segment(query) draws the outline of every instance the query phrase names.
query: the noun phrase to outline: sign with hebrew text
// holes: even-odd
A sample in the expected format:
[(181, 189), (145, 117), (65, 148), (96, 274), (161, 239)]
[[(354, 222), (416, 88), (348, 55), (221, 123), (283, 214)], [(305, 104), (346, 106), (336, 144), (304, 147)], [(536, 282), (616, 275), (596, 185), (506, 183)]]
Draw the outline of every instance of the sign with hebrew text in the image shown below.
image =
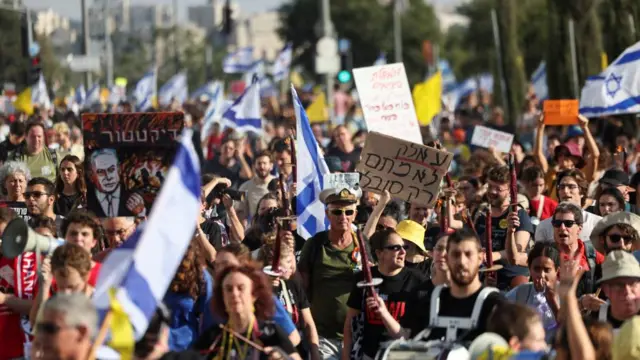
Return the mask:
[(454, 154), (374, 132), (370, 132), (356, 169), (361, 174), (360, 181), (360, 188), (380, 194), (385, 190), (389, 191), (392, 197), (413, 203), (424, 204), (432, 204), (437, 198), (442, 179), (448, 170)]
[(473, 145), (485, 148), (494, 147), (498, 152), (509, 153), (514, 139), (514, 134), (512, 134), (479, 125), (474, 127), (474, 131), (472, 136), (471, 143)]

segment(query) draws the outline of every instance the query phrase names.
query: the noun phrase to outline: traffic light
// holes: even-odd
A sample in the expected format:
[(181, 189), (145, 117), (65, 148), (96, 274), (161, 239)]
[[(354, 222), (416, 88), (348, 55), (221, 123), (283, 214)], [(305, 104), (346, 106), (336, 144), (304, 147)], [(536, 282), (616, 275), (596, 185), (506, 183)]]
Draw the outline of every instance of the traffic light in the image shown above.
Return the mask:
[(40, 55), (36, 54), (30, 58), (30, 65), (28, 70), (28, 74), (27, 85), (33, 85), (37, 84), (39, 80), (42, 73), (42, 68)]
[(344, 84), (350, 82), (352, 78), (350, 71), (346, 70), (342, 70), (338, 73), (337, 77), (339, 82)]
[(229, 35), (232, 33), (233, 27), (233, 21), (232, 16), (233, 12), (231, 7), (230, 0), (227, 0), (223, 8), (223, 26), (222, 31), (225, 35)]

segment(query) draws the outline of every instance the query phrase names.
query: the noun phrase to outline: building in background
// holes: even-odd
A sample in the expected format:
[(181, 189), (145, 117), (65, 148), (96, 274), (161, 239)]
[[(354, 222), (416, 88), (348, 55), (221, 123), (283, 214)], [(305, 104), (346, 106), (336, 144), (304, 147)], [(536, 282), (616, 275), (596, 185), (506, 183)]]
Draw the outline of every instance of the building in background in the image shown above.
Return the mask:
[(278, 11), (267, 11), (250, 15), (238, 24), (236, 24), (237, 42), (237, 46), (241, 47), (250, 46), (254, 46), (254, 57), (258, 58), (263, 57), (267, 60), (273, 61), (279, 52), (284, 47), (284, 43), (278, 35), (277, 30), (280, 23)]
[(54, 31), (59, 30), (70, 30), (70, 20), (67, 18), (62, 16), (51, 9), (48, 9), (43, 11), (37, 11), (35, 17), (35, 21), (34, 28), (35, 32), (39, 35), (50, 36)]
[(4, 7), (17, 9), (22, 7), (24, 5), (23, 4), (22, 0), (0, 0), (0, 7)]

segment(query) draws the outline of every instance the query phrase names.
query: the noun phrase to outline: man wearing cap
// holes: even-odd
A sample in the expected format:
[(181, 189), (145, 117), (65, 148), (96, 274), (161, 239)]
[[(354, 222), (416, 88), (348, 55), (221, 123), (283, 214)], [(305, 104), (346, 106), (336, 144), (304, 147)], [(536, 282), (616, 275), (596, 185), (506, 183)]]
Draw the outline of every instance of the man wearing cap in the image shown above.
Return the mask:
[(627, 320), (640, 313), (640, 265), (633, 255), (625, 251), (619, 250), (614, 250), (607, 255), (602, 266), (602, 277), (598, 282), (604, 292), (608, 298), (609, 302), (600, 306), (599, 312), (593, 312), (593, 316), (599, 320), (607, 322), (611, 324), (615, 333), (622, 325)]
[(638, 209), (636, 209), (635, 205), (629, 203), (630, 198), (629, 193), (636, 190), (629, 186), (630, 182), (629, 175), (625, 172), (621, 170), (617, 169), (610, 169), (605, 172), (603, 176), (599, 181), (599, 185), (601, 190), (614, 187), (620, 191), (624, 197), (625, 202), (625, 206), (624, 210), (629, 212), (638, 213)]
[(427, 251), (424, 245), (425, 228), (417, 222), (410, 220), (403, 220), (398, 225), (396, 229), (397, 232), (404, 241), (407, 248), (405, 259), (405, 266), (415, 270), (425, 276), (429, 276), (430, 272), (431, 262), (426, 258)]
[(320, 339), (319, 344), (320, 351), (324, 359), (340, 359), (342, 348), (343, 328), (347, 312), (347, 301), (354, 282), (356, 273), (361, 271), (361, 263), (358, 238), (352, 227), (357, 213), (356, 204), (361, 195), (361, 190), (343, 189), (328, 189), (321, 192), (320, 199), (326, 206), (326, 212), (330, 225), (329, 230), (317, 233), (304, 244), (298, 266), (308, 295), (311, 303), (311, 311), (315, 320)]
[(605, 255), (614, 250), (623, 250), (629, 252), (640, 250), (640, 237), (637, 229), (640, 229), (640, 216), (627, 212), (618, 212), (603, 217), (597, 224), (591, 234), (591, 241), (594, 248), (600, 253)]

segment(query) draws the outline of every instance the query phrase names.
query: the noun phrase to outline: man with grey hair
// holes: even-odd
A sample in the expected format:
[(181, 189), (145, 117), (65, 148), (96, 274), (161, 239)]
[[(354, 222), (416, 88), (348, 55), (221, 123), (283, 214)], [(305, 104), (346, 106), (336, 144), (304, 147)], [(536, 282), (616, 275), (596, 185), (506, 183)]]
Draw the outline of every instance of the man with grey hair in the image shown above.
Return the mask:
[(580, 237), (584, 222), (583, 214), (581, 208), (572, 202), (567, 201), (559, 203), (551, 219), (554, 235), (554, 240), (560, 253), (561, 258), (565, 261), (577, 261), (585, 271), (579, 283), (577, 291), (580, 298), (580, 305), (582, 309), (597, 311), (604, 302), (593, 294), (595, 290), (595, 277), (596, 267), (604, 261), (604, 255), (597, 253), (590, 242), (584, 242)]
[(36, 334), (33, 346), (32, 359), (39, 359), (45, 358), (54, 359), (81, 360), (86, 359), (92, 345), (92, 338), (97, 333), (98, 319), (96, 310), (90, 299), (85, 294), (64, 294), (60, 293), (48, 300), (44, 305), (41, 319), (36, 325)]

